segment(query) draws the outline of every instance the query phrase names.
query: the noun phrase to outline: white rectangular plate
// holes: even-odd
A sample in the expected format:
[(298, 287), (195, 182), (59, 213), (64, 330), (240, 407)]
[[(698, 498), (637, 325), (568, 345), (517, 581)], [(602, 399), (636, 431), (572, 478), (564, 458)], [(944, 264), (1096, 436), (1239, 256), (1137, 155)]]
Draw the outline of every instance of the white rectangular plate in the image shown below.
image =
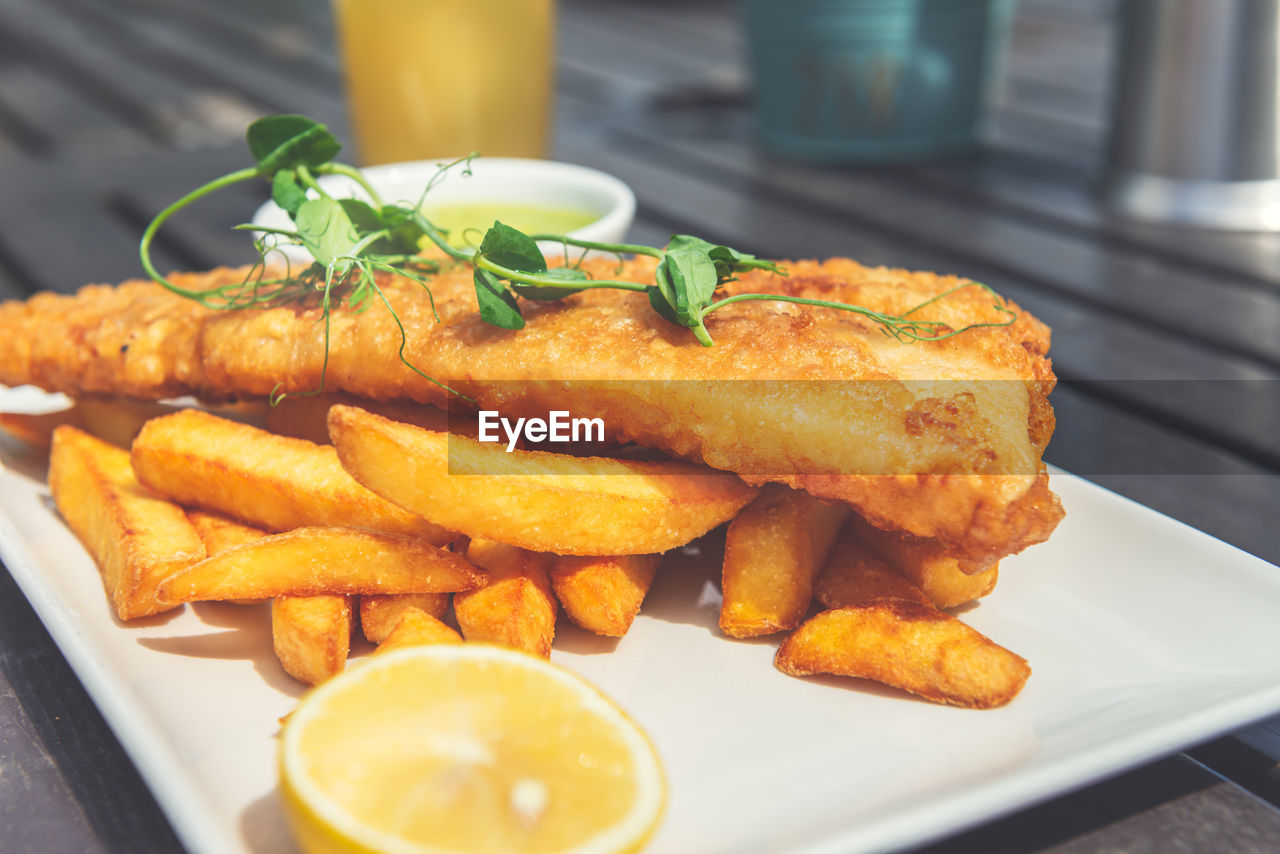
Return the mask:
[[(1027, 658), (1035, 671), (1022, 695), (1003, 710), (973, 711), (937, 706), (854, 679), (791, 679), (771, 667), (775, 643), (728, 641), (715, 629), (719, 600), (714, 561), (688, 551), (670, 556), (630, 635), (615, 643), (561, 624), (554, 658), (599, 684), (652, 734), (671, 780), (668, 813), (649, 851), (696, 854), (749, 851), (856, 852), (895, 848), (947, 834), (1280, 711), (1280, 569), (1080, 479), (1058, 474), (1053, 482), (1068, 512), (1051, 541), (1003, 563), (995, 595), (959, 615), (968, 623)], [(44, 460), (6, 445), (0, 451), (0, 555), (136, 763), (185, 844), (194, 852), (291, 851), (275, 792), (275, 731), (302, 691), (281, 671), (271, 652), (269, 616), (264, 607), (203, 604), (125, 626), (112, 617), (91, 559), (57, 517), (42, 481)], [(42, 406), (44, 398), (0, 389), (0, 410)]]

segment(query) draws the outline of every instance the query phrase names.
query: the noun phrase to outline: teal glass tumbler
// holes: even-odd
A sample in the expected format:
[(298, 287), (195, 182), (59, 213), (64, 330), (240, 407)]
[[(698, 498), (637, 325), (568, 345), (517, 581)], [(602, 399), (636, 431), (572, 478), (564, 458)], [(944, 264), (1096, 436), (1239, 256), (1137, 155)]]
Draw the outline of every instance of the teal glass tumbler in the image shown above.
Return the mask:
[(1013, 7), (1012, 0), (742, 0), (742, 10), (754, 87), (755, 112), (761, 141), (772, 152), (807, 160), (878, 162), (916, 160), (967, 150), (979, 142), (987, 94), (998, 73)]

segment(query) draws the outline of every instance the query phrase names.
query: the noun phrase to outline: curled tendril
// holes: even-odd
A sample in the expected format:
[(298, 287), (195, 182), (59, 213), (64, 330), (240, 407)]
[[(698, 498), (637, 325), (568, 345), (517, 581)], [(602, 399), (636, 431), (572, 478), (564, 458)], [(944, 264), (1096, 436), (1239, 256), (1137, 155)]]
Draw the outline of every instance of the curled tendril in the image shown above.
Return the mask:
[[(407, 279), (426, 290), (435, 322), (441, 322), (429, 284), (440, 265), (417, 254), (420, 241), (429, 240), (449, 258), (475, 267), (481, 312), (488, 322), (516, 330), (525, 324), (513, 289), (533, 299), (558, 299), (589, 287), (647, 292), (652, 306), (665, 320), (686, 326), (705, 347), (714, 344), (704, 322), (710, 314), (735, 303), (749, 301), (787, 302), (854, 313), (878, 324), (882, 332), (900, 341), (939, 341), (977, 328), (1009, 326), (1018, 317), (990, 287), (973, 281), (953, 287), (896, 316), (845, 303), (778, 294), (744, 293), (723, 296), (723, 286), (747, 270), (783, 274), (775, 263), (688, 235), (674, 235), (666, 248), (583, 240), (560, 234), (525, 234), (497, 222), (474, 244), (475, 229), (463, 229), (466, 248), (450, 245), (447, 232), (434, 225), (421, 211), (428, 194), (458, 166), (462, 177), (470, 176), (476, 152), (440, 165), (414, 204), (385, 205), (359, 169), (331, 160), (341, 146), (322, 125), (299, 115), (262, 118), (249, 127), (248, 143), (259, 165), (222, 176), (191, 191), (162, 210), (147, 227), (138, 246), (143, 269), (159, 284), (208, 308), (222, 310), (257, 309), (318, 299), (325, 347), (318, 389), (286, 393), (278, 384), (269, 395), (273, 405), (289, 395), (315, 394), (324, 390), (330, 352), (332, 312), (335, 303), (361, 313), (379, 302), (387, 309), (400, 334), (399, 360), (411, 370), (451, 394), (459, 394), (415, 366), (408, 358), (407, 331), (376, 277), (380, 272)], [(235, 228), (255, 230), (256, 259), (242, 280), (206, 290), (187, 289), (157, 273), (149, 251), (159, 227), (177, 211), (237, 182), (265, 179), (272, 183), (272, 195), (295, 224), (295, 230), (241, 224)], [(1003, 320), (974, 323), (959, 328), (913, 315), (960, 290), (977, 286), (989, 293)], [(620, 279), (628, 254), (658, 259), (658, 281), (649, 285)], [(346, 177), (367, 194), (372, 206), (359, 200), (334, 200), (317, 179), (326, 175)], [(613, 279), (594, 279), (582, 266), (590, 252), (609, 253), (619, 260)], [(559, 244), (567, 267), (549, 268), (537, 243)], [(306, 246), (319, 261), (296, 267), (285, 247)], [(284, 275), (277, 273), (276, 255), (283, 259)]]

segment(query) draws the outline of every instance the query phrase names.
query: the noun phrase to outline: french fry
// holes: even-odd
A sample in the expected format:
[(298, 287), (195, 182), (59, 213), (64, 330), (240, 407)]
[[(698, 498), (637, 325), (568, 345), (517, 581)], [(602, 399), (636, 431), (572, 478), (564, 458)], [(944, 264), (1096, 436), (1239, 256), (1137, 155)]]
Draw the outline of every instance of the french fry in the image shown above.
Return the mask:
[(130, 466), (129, 453), (70, 426), (60, 426), (53, 432), (49, 476), (50, 489), (59, 512), (93, 557), (101, 571), (106, 590), (120, 620), (127, 620), (168, 610), (177, 604), (159, 601), (156, 590), (163, 581), (206, 556), (204, 544), (180, 507), (155, 496), (138, 483)]
[(114, 397), (87, 396), (77, 401), (75, 407), (79, 424), (86, 432), (122, 448), (128, 448), (144, 424), (153, 418), (172, 413), (178, 409), (174, 405), (150, 401), (143, 401)]
[(0, 413), (0, 430), (24, 443), (34, 447), (47, 450), (51, 447), (53, 432), (60, 426), (67, 425), (83, 428), (78, 407), (74, 403), (71, 407), (44, 413)]
[(273, 649), (284, 670), (292, 677), (308, 684), (318, 684), (344, 670), (349, 651), (352, 628), (352, 607), (350, 597), (338, 595), (305, 596), (279, 596), (273, 599), (271, 607)]
[(368, 595), (360, 597), (359, 612), (362, 631), (367, 640), (374, 644), (382, 643), (394, 628), (402, 614), (411, 609), (419, 610), (435, 618), (442, 618), (449, 605), (449, 593), (413, 593), (412, 594)]
[(319, 394), (315, 395), (286, 397), (268, 411), (266, 417), (266, 427), (270, 432), (307, 440), (317, 444), (330, 444), (327, 423), (328, 410), (335, 405), (346, 405), (359, 407), (396, 421), (414, 424), (429, 430), (448, 431), (448, 412), (428, 405), (397, 401), (375, 401), (342, 394)]
[(723, 599), (719, 619), (721, 631), (733, 637), (753, 637), (795, 628), (804, 618), (811, 603), (814, 578), (849, 511), (847, 506), (828, 503), (780, 484), (769, 484), (731, 521), (726, 538), (722, 576)]
[(464, 639), (452, 628), (436, 617), (415, 608), (409, 608), (400, 615), (395, 625), (374, 652), (380, 652), (401, 647), (431, 644), (460, 644)]
[(353, 480), (343, 469), (333, 448), (285, 437), (195, 410), (185, 410), (148, 422), (133, 443), (132, 458), (139, 480), (156, 492), (183, 504), (215, 511), (276, 532), (311, 526), (357, 527), (417, 537), (437, 545), (448, 542), (454, 535), (370, 492)]
[(920, 588), (935, 606), (942, 609), (953, 608), (989, 594), (995, 587), (998, 576), (998, 564), (993, 564), (981, 572), (968, 572), (972, 565), (960, 563), (940, 542), (911, 537), (879, 530), (855, 514), (851, 517), (851, 524), (856, 535), (872, 552), (896, 568), (910, 581)]
[(158, 597), (163, 604), (195, 601), (272, 598), (284, 595), (296, 595), (448, 592), (471, 589), (485, 583), (487, 575), (456, 554), (411, 537), (366, 530), (342, 528), (302, 528), (271, 536), (221, 552), (172, 575), (159, 586)]
[(553, 558), (550, 569), (550, 579), (555, 595), (568, 616), (579, 626), (600, 635), (620, 637), (626, 634), (639, 610), (661, 560), (661, 555), (600, 556), (558, 556)]
[(657, 553), (682, 545), (732, 517), (757, 491), (734, 476), (681, 462), (633, 462), (515, 450), (509, 453), (501, 446), (394, 422), (352, 407), (334, 406), (329, 413), (329, 429), (340, 458), (355, 479), (377, 493), (443, 527), (476, 538), (491, 539), (536, 551), (585, 555), (640, 554)]
[(553, 641), (557, 606), (547, 574), (551, 556), (496, 542), (473, 538), (468, 550), (468, 560), (490, 573), (488, 585), (453, 596), (454, 612), (464, 637), (469, 641), (491, 642), (547, 657)]
[(888, 598), (903, 599), (925, 605), (932, 605), (932, 601), (918, 587), (908, 580), (896, 569), (870, 552), (867, 547), (846, 530), (836, 541), (815, 583), (814, 595), (825, 608), (840, 608), (866, 604), (877, 599)]
[[(46, 449), (50, 446), (53, 429), (64, 424), (74, 426), (89, 434), (122, 448), (127, 448), (147, 421), (176, 411), (181, 408), (174, 404), (118, 397), (89, 395), (75, 400), (70, 407), (53, 412), (37, 414), (11, 413), (0, 413), (0, 429), (29, 444)], [(219, 411), (243, 415), (249, 418), (257, 407), (256, 402), (223, 406)]]
[[(204, 544), (208, 556), (213, 556), (234, 547), (258, 540), (268, 535), (266, 531), (243, 524), (238, 521), (222, 515), (189, 507), (186, 513)], [(226, 601), (243, 605), (255, 604), (261, 600), (247, 599), (234, 599)]]
[(187, 511), (188, 517), (204, 544), (208, 556), (213, 556), (234, 547), (253, 542), (267, 536), (267, 532), (222, 515), (193, 508)]
[(932, 607), (899, 599), (882, 599), (863, 605), (825, 611), (808, 620), (786, 639), (777, 652), (775, 665), (789, 675), (833, 674), (867, 678), (905, 690), (932, 701), (982, 709), (1005, 705), (1019, 693), (1031, 673), (1026, 661), (958, 620)]

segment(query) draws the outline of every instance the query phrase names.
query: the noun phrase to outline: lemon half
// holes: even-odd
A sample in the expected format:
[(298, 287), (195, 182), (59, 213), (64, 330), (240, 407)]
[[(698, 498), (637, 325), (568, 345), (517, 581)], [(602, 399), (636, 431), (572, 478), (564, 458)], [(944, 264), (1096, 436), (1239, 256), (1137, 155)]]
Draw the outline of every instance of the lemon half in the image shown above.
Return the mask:
[(640, 729), (615, 705), (579, 676), (528, 654), (494, 646), (472, 644), (460, 646), (416, 646), (376, 656), (309, 693), (286, 723), (281, 742), (282, 789), (288, 818), (299, 843), (307, 853), (374, 852), (426, 854), (500, 852), (600, 854), (638, 850), (655, 828), (665, 803), (665, 780), (655, 749)]

